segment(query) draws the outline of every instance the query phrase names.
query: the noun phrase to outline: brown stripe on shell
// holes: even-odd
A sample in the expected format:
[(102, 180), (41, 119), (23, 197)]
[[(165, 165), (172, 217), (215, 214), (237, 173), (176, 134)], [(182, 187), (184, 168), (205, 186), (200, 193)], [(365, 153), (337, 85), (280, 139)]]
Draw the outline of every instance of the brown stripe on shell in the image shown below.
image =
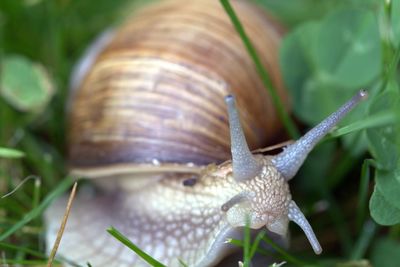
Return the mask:
[[(235, 93), (245, 133), (251, 149), (267, 145), (268, 139), (274, 135), (279, 128), (277, 116), (267, 92), (263, 87), (260, 79), (238, 36), (218, 1), (167, 1), (138, 12), (117, 32), (115, 38), (99, 57), (95, 65), (88, 74), (74, 100), (73, 107), (74, 112), (70, 114), (69, 150), (71, 167), (87, 168), (117, 164), (150, 163), (155, 159), (162, 163), (192, 163), (201, 165), (230, 159), (229, 132), (224, 96), (230, 93)], [(281, 29), (270, 26), (271, 20), (265, 14), (245, 3), (234, 2), (235, 8), (269, 71), (282, 98), (287, 102), (282, 86), (277, 57)]]

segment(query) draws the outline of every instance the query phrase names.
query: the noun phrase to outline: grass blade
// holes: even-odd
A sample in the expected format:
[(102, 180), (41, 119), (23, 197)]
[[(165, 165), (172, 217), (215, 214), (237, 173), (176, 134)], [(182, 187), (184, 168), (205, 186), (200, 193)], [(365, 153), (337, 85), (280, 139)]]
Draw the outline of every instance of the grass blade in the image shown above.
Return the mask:
[[(254, 256), (255, 252), (257, 252), (261, 254), (266, 256), (271, 255), (271, 251), (259, 248), (259, 242), (262, 240), (271, 246), (273, 250), (274, 250), (279, 254), (280, 254), (283, 260), (292, 264), (295, 266), (310, 266), (310, 264), (308, 264), (293, 256), (287, 252), (279, 246), (271, 239), (270, 239), (266, 233), (266, 231), (261, 231), (257, 236), (254, 242), (251, 247), (250, 252), (250, 259)], [(241, 240), (231, 239), (227, 239), (227, 243), (233, 244), (233, 245), (245, 248), (245, 243)]]
[(143, 251), (116, 229), (113, 227), (111, 227), (107, 229), (108, 234), (109, 233), (118, 240), (133, 251), (144, 260), (149, 264), (154, 267), (166, 267), (166, 266), (153, 258), (149, 255)]
[(189, 267), (185, 262), (180, 259), (178, 259), (179, 262), (182, 267)]
[(9, 148), (1, 147), (0, 148), (0, 157), (5, 158), (21, 158), (25, 156), (25, 153), (21, 151)]
[(19, 221), (3, 233), (0, 236), (0, 241), (2, 241), (17, 231), (32, 220), (37, 217), (41, 215), (44, 211), (51, 203), (54, 200), (62, 194), (72, 185), (73, 181), (74, 180), (69, 177), (68, 177), (62, 181), (53, 191), (49, 193), (46, 197), (40, 204), (40, 205), (33, 209), (29, 212)]
[(6, 243), (2, 242), (0, 242), (0, 248), (5, 249), (13, 250), (26, 253), (27, 254), (40, 258), (44, 259), (48, 257), (47, 256), (40, 252), (38, 252), (29, 248), (24, 247)]
[(258, 246), (260, 242), (266, 234), (266, 232), (267, 231), (263, 230), (259, 232), (256, 237), (251, 247), (250, 252), (250, 259), (252, 259), (255, 254), (255, 253), (257, 250)]
[(369, 221), (366, 221), (357, 241), (352, 251), (352, 253), (350, 257), (351, 260), (358, 260), (363, 258), (378, 228), (378, 225), (374, 222), (371, 220), (367, 220)]
[(18, 260), (8, 259), (4, 259), (1, 261), (2, 265), (0, 266), (9, 266), (7, 265), (16, 266), (43, 266), (43, 265), (45, 262), (45, 260)]
[(264, 236), (263, 236), (262, 240), (267, 243), (277, 252), (281, 255), (284, 260), (295, 265), (296, 266), (304, 266), (308, 265), (304, 262), (291, 255), (279, 246), (273, 242), (273, 240), (266, 235)]
[[(244, 248), (244, 245), (242, 240), (240, 240), (228, 238), (225, 242), (239, 247)], [(272, 253), (268, 251), (261, 249), (257, 246), (255, 249), (256, 252), (262, 255), (266, 256), (270, 256)]]
[(250, 238), (251, 240), (250, 230), (249, 223), (250, 225), (250, 220), (248, 217), (246, 220), (246, 224), (244, 228), (244, 232), (243, 247), (243, 256), (244, 254), (243, 263), (243, 267), (249, 267), (250, 265), (251, 260), (250, 253)]
[(370, 180), (370, 167), (375, 165), (374, 164), (374, 160), (370, 159), (366, 159), (363, 163), (361, 173), (360, 185), (358, 197), (357, 215), (356, 216), (357, 220), (356, 221), (356, 225), (359, 232), (361, 231), (361, 228), (366, 216), (366, 213), (368, 209), (368, 191)]
[[(40, 181), (40, 177), (33, 175), (29, 175), (20, 182), (14, 189), (2, 196), (1, 197), (1, 198), (5, 198), (10, 196), (12, 195), (22, 186), (28, 181), (31, 180), (35, 180), (35, 189), (36, 187), (37, 181), (41, 182)], [(35, 207), (34, 205), (33, 207)]]
[(53, 263), (60, 242), (66, 225), (70, 212), (71, 206), (72, 208), (72, 203), (74, 199), (76, 192), (77, 186), (77, 182), (75, 182), (72, 189), (69, 197), (64, 215), (61, 224), (59, 231), (58, 231), (56, 239), (48, 259), (47, 266), (47, 267), (51, 267)]
[(266, 70), (260, 60), (255, 49), (252, 44), (235, 12), (229, 2), (229, 0), (220, 0), (233, 25), (238, 33), (244, 44), (246, 48), (248, 53), (252, 59), (254, 63), (258, 73), (264, 85), (268, 91), (272, 99), (273, 104), (277, 111), (280, 119), (288, 132), (293, 139), (297, 139), (300, 135), (298, 130), (285, 109), (276, 91)]
[(393, 112), (383, 112), (381, 113), (372, 115), (367, 118), (360, 121), (355, 122), (338, 129), (334, 131), (329, 135), (332, 137), (337, 137), (361, 130), (371, 128), (384, 126), (389, 124), (393, 124), (397, 121), (399, 116)]

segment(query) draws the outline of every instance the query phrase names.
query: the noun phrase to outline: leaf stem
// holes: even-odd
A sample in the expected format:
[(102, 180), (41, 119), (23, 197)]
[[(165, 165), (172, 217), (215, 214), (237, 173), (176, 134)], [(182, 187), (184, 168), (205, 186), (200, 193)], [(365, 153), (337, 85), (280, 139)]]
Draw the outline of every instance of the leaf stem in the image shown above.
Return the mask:
[(360, 184), (358, 198), (358, 202), (356, 220), (356, 225), (359, 233), (360, 232), (362, 231), (362, 225), (366, 217), (366, 213), (368, 204), (367, 198), (368, 200), (368, 191), (370, 180), (370, 167), (374, 165), (374, 160), (372, 159), (365, 159), (362, 165)]
[(371, 241), (375, 234), (377, 229), (378, 229), (378, 225), (374, 222), (371, 220), (367, 220), (369, 221), (366, 221), (359, 236), (359, 238), (356, 243), (353, 249), (351, 256), (350, 255), (351, 260), (358, 260), (363, 258), (368, 247), (370, 245)]

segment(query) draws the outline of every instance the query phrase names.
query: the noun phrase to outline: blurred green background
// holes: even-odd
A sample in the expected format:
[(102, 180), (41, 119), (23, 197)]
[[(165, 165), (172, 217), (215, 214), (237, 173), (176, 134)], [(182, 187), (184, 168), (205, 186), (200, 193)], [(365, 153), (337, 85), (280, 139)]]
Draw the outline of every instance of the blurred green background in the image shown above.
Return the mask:
[[(318, 257), (311, 254), (304, 236), (294, 226), (292, 233), (291, 254), (317, 266), (368, 266), (369, 262), (375, 266), (399, 266), (400, 262), (400, 156), (400, 94), (399, 90), (400, 24), (400, 0), (385, 1), (377, 0), (257, 0), (259, 5), (266, 8), (284, 23), (288, 30), (280, 51), (280, 61), (285, 83), (293, 98), (294, 115), (300, 123), (302, 132), (325, 117), (361, 88), (368, 89), (370, 96), (367, 102), (361, 105), (313, 152), (291, 186), (295, 199), (312, 224), (324, 248), (324, 254)], [(0, 263), (32, 265), (45, 263), (43, 236), (42, 212), (51, 201), (70, 187), (71, 181), (60, 183), (66, 176), (65, 156), (65, 105), (70, 74), (74, 65), (90, 42), (105, 29), (118, 24), (128, 13), (146, 1), (118, 0), (81, 1), (77, 0), (0, 0), (0, 197), (14, 189), (23, 181), (27, 181), (11, 195), (0, 199)], [(283, 259), (276, 255), (277, 263)]]

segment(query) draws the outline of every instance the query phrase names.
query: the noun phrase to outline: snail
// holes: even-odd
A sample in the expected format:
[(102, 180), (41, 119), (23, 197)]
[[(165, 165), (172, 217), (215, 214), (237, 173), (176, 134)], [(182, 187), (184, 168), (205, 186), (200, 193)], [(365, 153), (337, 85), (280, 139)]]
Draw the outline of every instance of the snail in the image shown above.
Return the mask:
[[(78, 177), (92, 178), (100, 192), (83, 191), (75, 201), (59, 249), (59, 256), (80, 264), (89, 262), (94, 266), (146, 266), (143, 260), (105, 232), (112, 224), (144, 251), (168, 266), (180, 266), (180, 260), (190, 266), (214, 266), (233, 250), (233, 246), (225, 242), (227, 238), (235, 237), (247, 221), (251, 229), (259, 229), (265, 226), (270, 232), (286, 237), (289, 220), (293, 221), (303, 229), (315, 253), (320, 254), (322, 249), (309, 223), (291, 197), (288, 182), (296, 173), (311, 150), (345, 114), (367, 95), (362, 90), (342, 107), (294, 143), (275, 156), (253, 154), (250, 149), (264, 146), (281, 127), (271, 101), (229, 20), (216, 0), (191, 1), (174, 0), (155, 3), (139, 11), (115, 32), (103, 36), (89, 53), (89, 58), (73, 80), (69, 111), (69, 155), (72, 174)], [(269, 71), (285, 107), (289, 109), (288, 99), (280, 76), (277, 55), (282, 29), (277, 22), (247, 1), (234, 1), (234, 6)], [(47, 244), (53, 245), (63, 211), (65, 199), (60, 199), (46, 212)]]

